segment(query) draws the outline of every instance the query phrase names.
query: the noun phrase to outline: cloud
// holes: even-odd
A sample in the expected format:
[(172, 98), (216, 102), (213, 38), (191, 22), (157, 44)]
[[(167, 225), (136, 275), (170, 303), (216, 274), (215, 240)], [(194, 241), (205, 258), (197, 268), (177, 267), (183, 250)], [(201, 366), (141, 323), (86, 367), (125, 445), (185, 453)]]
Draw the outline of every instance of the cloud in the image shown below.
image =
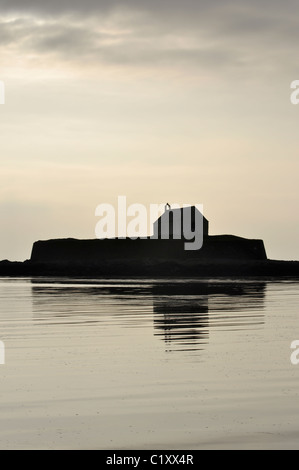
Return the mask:
[(63, 0), (47, 2), (27, 0), (0, 1), (2, 20), (0, 17), (0, 46), (5, 67), (9, 61), (9, 53), (12, 62), (18, 57), (22, 57), (22, 65), (26, 67), (26, 60), (32, 67), (32, 61), (45, 68), (55, 66), (62, 69), (65, 64), (73, 64), (76, 69), (100, 68), (104, 66), (131, 67), (143, 69), (149, 68), (156, 69), (177, 67), (183, 70), (198, 70), (206, 72), (216, 71), (227, 76), (236, 72), (252, 76), (275, 71), (279, 62), (283, 63), (285, 68), (292, 68), (299, 33), (296, 17), (299, 7), (293, 0), (288, 0), (283, 4), (275, 0), (269, 5), (267, 1), (207, 0), (152, 0), (102, 1), (88, 0), (84, 2)]
[(225, 9), (238, 7), (242, 9), (255, 8), (259, 7), (267, 10), (270, 15), (272, 12), (292, 10), (298, 6), (296, 0), (287, 0), (282, 4), (280, 0), (272, 0), (270, 8), (268, 0), (209, 0), (186, 0), (183, 2), (179, 0), (86, 0), (83, 2), (80, 0), (54, 0), (48, 2), (37, 0), (1, 0), (0, 5), (2, 10), (18, 11), (31, 11), (58, 13), (69, 11), (79, 11), (83, 12), (90, 11), (109, 11), (116, 8), (143, 9), (149, 11), (156, 11), (160, 12), (167, 11), (181, 11), (190, 12), (208, 10), (214, 10), (222, 7)]

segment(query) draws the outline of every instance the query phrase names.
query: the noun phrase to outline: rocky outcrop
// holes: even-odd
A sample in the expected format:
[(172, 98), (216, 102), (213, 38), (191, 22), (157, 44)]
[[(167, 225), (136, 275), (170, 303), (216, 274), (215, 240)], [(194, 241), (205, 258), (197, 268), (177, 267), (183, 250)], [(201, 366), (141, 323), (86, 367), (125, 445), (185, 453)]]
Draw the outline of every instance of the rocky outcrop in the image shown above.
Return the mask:
[(251, 240), (233, 236), (225, 235), (204, 237), (203, 247), (199, 250), (189, 251), (184, 249), (184, 240), (139, 239), (135, 240), (127, 239), (88, 240), (66, 239), (57, 239), (45, 241), (39, 241), (34, 243), (31, 256), (31, 262), (38, 263), (66, 265), (99, 266), (115, 262), (130, 263), (138, 262), (159, 263), (169, 261), (186, 262), (195, 261), (193, 262), (240, 261), (267, 260), (263, 240)]

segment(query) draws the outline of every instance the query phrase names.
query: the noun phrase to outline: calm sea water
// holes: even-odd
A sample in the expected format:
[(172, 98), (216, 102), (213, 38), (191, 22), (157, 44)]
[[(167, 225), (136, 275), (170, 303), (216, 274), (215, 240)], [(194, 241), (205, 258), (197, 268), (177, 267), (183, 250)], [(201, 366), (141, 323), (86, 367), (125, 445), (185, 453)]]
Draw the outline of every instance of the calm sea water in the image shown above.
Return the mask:
[(291, 342), (299, 337), (299, 281), (228, 280), (199, 281), (190, 278), (180, 281), (128, 280), (20, 279), (0, 278), (0, 338), (5, 344), (6, 364), (0, 366), (0, 449), (35, 448), (116, 449), (299, 448), (299, 367), (291, 364)]

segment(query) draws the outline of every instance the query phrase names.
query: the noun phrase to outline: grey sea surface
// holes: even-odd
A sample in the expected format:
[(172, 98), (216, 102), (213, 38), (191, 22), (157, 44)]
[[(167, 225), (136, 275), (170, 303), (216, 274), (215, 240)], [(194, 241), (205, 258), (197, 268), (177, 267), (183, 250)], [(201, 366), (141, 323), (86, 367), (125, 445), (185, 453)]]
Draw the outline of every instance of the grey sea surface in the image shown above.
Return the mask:
[(299, 281), (289, 279), (281, 280), (243, 279), (178, 280), (126, 279), (112, 280), (53, 278), (0, 278), (0, 339), (5, 345), (5, 364), (0, 366), (0, 449), (275, 449), (299, 449), (299, 366), (291, 363), (291, 342), (299, 338)]

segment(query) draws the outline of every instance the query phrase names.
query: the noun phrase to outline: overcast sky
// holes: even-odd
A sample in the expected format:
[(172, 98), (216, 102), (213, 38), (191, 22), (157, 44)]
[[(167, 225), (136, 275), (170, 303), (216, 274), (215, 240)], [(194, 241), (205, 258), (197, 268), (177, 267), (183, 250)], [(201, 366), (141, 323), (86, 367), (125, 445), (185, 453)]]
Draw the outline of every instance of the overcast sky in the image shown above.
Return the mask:
[(160, 203), (203, 204), (212, 234), (230, 233), (251, 238), (263, 238), (269, 257), (279, 259), (299, 259), (299, 236), (298, 139), (299, 107), (290, 103), (290, 83), (299, 77), (297, 53), (299, 41), (299, 3), (294, 1), (216, 0), (172, 0), (82, 1), (0, 0), (0, 79), (6, 83), (6, 104), (0, 106), (0, 214), (1, 218), (0, 259), (25, 259), (30, 257), (31, 245), (35, 240), (62, 237), (95, 238), (95, 209), (99, 203), (116, 204), (118, 195), (126, 195), (129, 203)]

